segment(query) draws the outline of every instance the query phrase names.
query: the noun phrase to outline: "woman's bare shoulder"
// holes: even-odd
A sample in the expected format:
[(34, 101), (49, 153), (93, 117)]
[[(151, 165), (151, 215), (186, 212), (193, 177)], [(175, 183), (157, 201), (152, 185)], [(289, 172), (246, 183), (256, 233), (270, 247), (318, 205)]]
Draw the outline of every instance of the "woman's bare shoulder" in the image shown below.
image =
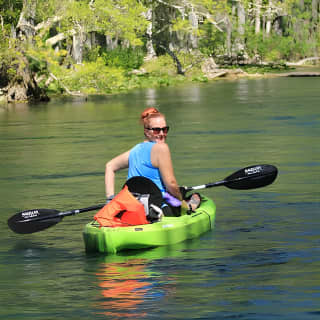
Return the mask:
[(164, 143), (156, 143), (153, 147), (153, 151), (157, 153), (170, 153), (170, 151), (169, 147), (167, 143), (163, 142)]

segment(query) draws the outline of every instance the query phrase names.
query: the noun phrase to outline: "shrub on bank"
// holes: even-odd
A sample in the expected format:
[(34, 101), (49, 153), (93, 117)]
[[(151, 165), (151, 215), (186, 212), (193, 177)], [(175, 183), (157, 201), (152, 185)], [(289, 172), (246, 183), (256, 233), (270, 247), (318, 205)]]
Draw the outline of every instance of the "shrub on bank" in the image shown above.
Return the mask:
[(65, 71), (61, 81), (65, 87), (66, 87), (71, 91), (81, 91), (82, 93), (93, 94), (103, 93), (106, 94), (123, 90), (125, 87), (126, 80), (125, 73), (122, 68), (110, 67), (106, 66), (102, 58), (98, 58), (96, 62), (86, 62), (81, 65), (73, 65), (71, 69)]
[[(178, 85), (189, 81), (200, 82), (208, 82), (207, 76), (202, 72), (201, 67), (204, 58), (203, 54), (195, 55), (180, 52), (177, 56), (186, 75), (178, 75), (176, 66), (174, 60), (168, 55), (163, 55), (149, 61), (145, 61), (139, 70), (131, 71), (127, 64), (127, 68), (121, 67), (126, 60), (120, 60), (119, 66), (115, 61), (107, 66), (105, 57), (99, 57), (94, 61), (87, 61), (80, 65), (73, 65), (68, 69), (64, 66), (55, 64), (51, 64), (51, 69), (54, 69), (54, 73), (59, 80), (51, 83), (49, 88), (51, 92), (61, 92), (66, 91), (66, 88), (71, 91), (78, 91), (87, 94), (107, 94), (116, 93), (138, 88), (145, 88)], [(274, 72), (286, 66), (277, 63), (277, 65), (261, 66), (241, 66), (241, 69), (249, 73), (259, 73)], [(237, 65), (230, 68), (239, 68)]]
[(125, 49), (121, 48), (116, 48), (118, 49), (110, 50), (105, 50), (101, 55), (104, 61), (107, 66), (121, 68), (126, 70), (139, 69), (143, 63), (144, 56), (145, 54), (143, 50), (141, 49), (135, 48), (137, 49), (129, 48)]

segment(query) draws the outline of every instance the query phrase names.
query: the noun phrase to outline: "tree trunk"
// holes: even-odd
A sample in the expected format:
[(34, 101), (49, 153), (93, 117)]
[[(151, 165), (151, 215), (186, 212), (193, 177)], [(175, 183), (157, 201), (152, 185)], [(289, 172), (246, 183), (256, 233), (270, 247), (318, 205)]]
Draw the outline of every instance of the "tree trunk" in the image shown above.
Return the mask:
[[(312, 28), (312, 34), (315, 35), (315, 34), (319, 28), (319, 22), (320, 4), (320, 0), (312, 0), (312, 22), (311, 20)], [(318, 54), (318, 48), (315, 46), (313, 51), (315, 56)], [(313, 35), (312, 37), (314, 37)]]
[(239, 51), (243, 51), (244, 49), (244, 41), (243, 37), (245, 33), (245, 21), (246, 23), (245, 9), (243, 5), (243, 2), (242, 4), (240, 0), (238, 3), (237, 9), (238, 17), (238, 30), (239, 38), (237, 42), (237, 50)]
[(272, 7), (273, 5), (272, 0), (269, 0), (269, 4), (268, 6), (267, 13), (266, 30), (266, 36), (268, 37), (270, 35), (272, 23)]
[(40, 101), (48, 101), (49, 99), (44, 90), (39, 87), (30, 69), (29, 63), (26, 57), (21, 56), (16, 67), (17, 68), (15, 77), (11, 81), (7, 87), (3, 90), (6, 94), (7, 102), (11, 103), (12, 102), (17, 102)]
[(32, 42), (36, 32), (35, 27), (35, 21), (36, 11), (37, 1), (35, 0), (23, 0), (23, 6), (19, 19), (16, 29), (17, 29), (19, 38), (24, 41), (25, 40), (29, 41), (27, 42)]
[(72, 58), (73, 56), (73, 58), (77, 64), (82, 64), (83, 58), (83, 51), (85, 40), (85, 36), (81, 29), (78, 33), (73, 35)]
[(118, 39), (117, 37), (113, 39), (108, 35), (106, 35), (106, 46), (107, 50), (113, 50), (117, 48), (118, 46)]
[(226, 28), (226, 46), (227, 54), (230, 58), (232, 54), (232, 23), (229, 16), (227, 14), (226, 16), (226, 24), (225, 22)]
[(3, 90), (6, 96), (8, 102), (27, 102), (31, 100), (42, 101), (48, 101), (49, 99), (44, 90), (39, 87), (35, 79), (32, 69), (26, 56), (24, 50), (26, 43), (32, 44), (36, 35), (35, 20), (37, 4), (37, 0), (23, 0), (23, 6), (16, 29), (18, 37), (15, 47), (16, 50), (22, 54), (16, 56), (17, 62), (13, 65), (10, 66), (15, 69), (16, 73), (7, 86)]
[(125, 39), (124, 38), (121, 42), (121, 48), (124, 49), (129, 49), (130, 48), (130, 44), (129, 40)]
[(198, 47), (198, 39), (197, 35), (198, 27), (198, 18), (195, 12), (192, 10), (189, 14), (189, 22), (190, 22), (192, 29), (191, 27), (190, 41), (192, 50), (193, 49), (197, 49)]
[(163, 49), (170, 55), (174, 62), (176, 66), (177, 70), (177, 74), (184, 75), (185, 73), (185, 72), (182, 68), (182, 66), (178, 58), (172, 50), (164, 45), (160, 44), (159, 43), (159, 47), (161, 47)]
[(153, 9), (151, 8), (149, 8), (145, 15), (147, 20), (149, 21), (149, 23), (146, 32), (147, 40), (146, 45), (147, 53), (145, 59), (147, 61), (152, 60), (155, 56), (156, 58), (156, 53), (154, 49), (152, 37), (153, 31)]
[(95, 32), (89, 32), (91, 33), (87, 33), (86, 36), (85, 43), (86, 47), (90, 50), (94, 48), (95, 48), (96, 44), (95, 36)]
[(255, 34), (256, 34), (260, 33), (261, 29), (261, 12), (262, 0), (256, 0), (255, 3), (256, 8), (255, 9)]
[(319, 9), (320, 4), (320, 0), (312, 0), (312, 19), (315, 24), (319, 21), (319, 13), (320, 7)]

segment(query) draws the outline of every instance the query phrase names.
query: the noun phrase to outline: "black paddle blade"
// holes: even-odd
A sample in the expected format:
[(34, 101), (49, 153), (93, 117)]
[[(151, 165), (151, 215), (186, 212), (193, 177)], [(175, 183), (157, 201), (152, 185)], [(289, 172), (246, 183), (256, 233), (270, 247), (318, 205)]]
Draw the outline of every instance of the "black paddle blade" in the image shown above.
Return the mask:
[(272, 183), (276, 179), (278, 171), (275, 166), (266, 164), (256, 165), (244, 168), (240, 170), (225, 178), (225, 186), (231, 189), (245, 190), (258, 188), (266, 186)]
[(52, 209), (35, 209), (31, 210), (27, 210), (14, 215), (8, 219), (8, 225), (12, 231), (22, 234), (27, 234), (37, 232), (43, 230), (52, 226), (56, 224), (62, 220), (62, 217), (58, 216), (60, 211)]

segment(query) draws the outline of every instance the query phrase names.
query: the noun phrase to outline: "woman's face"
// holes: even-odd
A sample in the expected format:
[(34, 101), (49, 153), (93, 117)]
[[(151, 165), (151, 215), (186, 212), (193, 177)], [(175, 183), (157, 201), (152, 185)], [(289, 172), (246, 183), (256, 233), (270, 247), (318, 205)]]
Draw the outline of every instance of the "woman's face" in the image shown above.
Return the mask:
[[(154, 118), (150, 118), (148, 122), (148, 126), (145, 127), (144, 131), (146, 138), (150, 141), (154, 141), (158, 143), (163, 143), (166, 141), (167, 133), (166, 129), (165, 129), (167, 126), (165, 118), (161, 117), (158, 117)], [(156, 132), (160, 130), (152, 130), (152, 128), (164, 128), (160, 132)]]

